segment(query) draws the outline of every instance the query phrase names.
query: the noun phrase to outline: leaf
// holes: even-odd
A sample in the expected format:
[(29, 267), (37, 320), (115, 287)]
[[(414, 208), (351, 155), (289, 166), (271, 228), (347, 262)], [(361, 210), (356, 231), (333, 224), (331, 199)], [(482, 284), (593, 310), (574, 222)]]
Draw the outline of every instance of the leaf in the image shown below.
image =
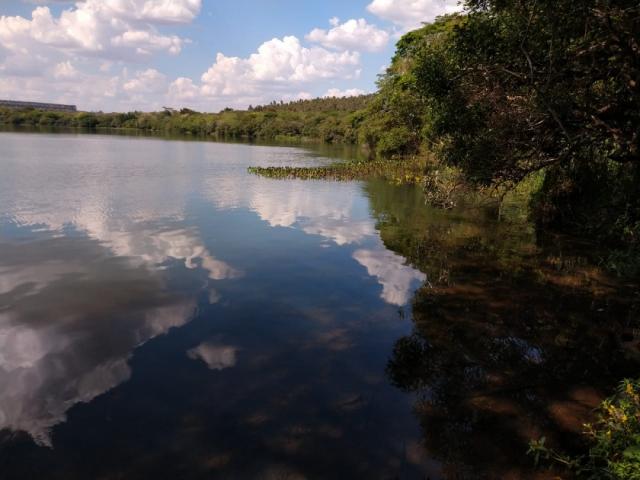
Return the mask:
[(640, 463), (640, 444), (637, 444), (627, 448), (623, 453), (623, 457), (627, 460), (630, 460), (635, 461)]

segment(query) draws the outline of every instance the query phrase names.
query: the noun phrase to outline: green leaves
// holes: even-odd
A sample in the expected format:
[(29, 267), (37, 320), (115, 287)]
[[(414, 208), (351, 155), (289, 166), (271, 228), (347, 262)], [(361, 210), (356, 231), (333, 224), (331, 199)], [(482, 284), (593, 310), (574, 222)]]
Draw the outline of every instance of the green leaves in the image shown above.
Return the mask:
[(540, 439), (531, 441), (527, 450), (527, 454), (533, 457), (536, 466), (540, 465), (540, 459), (548, 460), (550, 457), (550, 451), (545, 445), (546, 441), (546, 437), (542, 436)]
[(578, 478), (593, 479), (640, 480), (640, 381), (624, 380), (619, 386), (616, 395), (603, 401), (599, 409), (597, 421), (592, 424), (585, 425), (585, 435), (591, 440), (591, 447), (586, 455), (574, 457), (559, 453), (546, 447), (544, 437), (530, 442), (527, 454), (533, 457), (537, 466), (542, 460), (560, 463), (575, 473)]
[(395, 161), (382, 160), (354, 161), (335, 163), (326, 166), (314, 167), (294, 167), (290, 166), (280, 167), (249, 167), (248, 172), (253, 174), (275, 179), (333, 180), (338, 181), (344, 181), (361, 180), (375, 178), (382, 178), (398, 184), (422, 184), (425, 180), (426, 163), (424, 159), (414, 157)]

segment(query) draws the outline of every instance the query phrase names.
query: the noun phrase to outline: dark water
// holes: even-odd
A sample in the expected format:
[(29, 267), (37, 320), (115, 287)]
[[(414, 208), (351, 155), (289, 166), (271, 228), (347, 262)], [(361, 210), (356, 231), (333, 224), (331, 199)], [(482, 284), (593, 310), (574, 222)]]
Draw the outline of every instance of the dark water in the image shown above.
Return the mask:
[(394, 186), (380, 181), (344, 183), (267, 180), (245, 173), (248, 166), (316, 164), (327, 159), (302, 149), (96, 135), (0, 133), (0, 479), (241, 478), (544, 478), (550, 474), (534, 470), (525, 453), (528, 439), (545, 434), (551, 443), (567, 449), (580, 447), (580, 425), (619, 378), (637, 371), (634, 329), (639, 302), (635, 286), (607, 276), (598, 266), (599, 257), (591, 248), (556, 238), (539, 238), (515, 210), (498, 213), (491, 208), (463, 207), (448, 212), (426, 208), (419, 188)]

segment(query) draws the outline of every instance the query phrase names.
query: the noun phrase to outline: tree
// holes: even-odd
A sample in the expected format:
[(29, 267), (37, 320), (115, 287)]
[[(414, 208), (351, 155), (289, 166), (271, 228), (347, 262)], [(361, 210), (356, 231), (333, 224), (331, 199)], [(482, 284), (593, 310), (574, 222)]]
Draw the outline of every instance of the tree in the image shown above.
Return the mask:
[(547, 173), (541, 195), (537, 199), (538, 219), (548, 224), (586, 223), (611, 237), (638, 243), (640, 231), (639, 149), (640, 127), (640, 49), (637, 34), (640, 29), (640, 4), (633, 0), (469, 0), (469, 13), (443, 40), (424, 43), (412, 54), (416, 58), (410, 72), (415, 78), (416, 91), (426, 102), (424, 139), (442, 161), (461, 168), (472, 182), (483, 184), (515, 184), (532, 172), (543, 170)]

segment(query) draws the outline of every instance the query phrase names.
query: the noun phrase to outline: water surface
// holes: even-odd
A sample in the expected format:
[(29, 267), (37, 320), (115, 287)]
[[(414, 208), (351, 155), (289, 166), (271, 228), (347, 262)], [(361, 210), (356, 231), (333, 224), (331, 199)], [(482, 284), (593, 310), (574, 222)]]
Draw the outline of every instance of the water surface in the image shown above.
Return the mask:
[(537, 237), (532, 227), (514, 215), (499, 222), (491, 208), (461, 208), (444, 212), (426, 207), (420, 189), (373, 182), (278, 181), (247, 174), (247, 166), (312, 165), (330, 160), (304, 149), (97, 135), (0, 133), (0, 478), (522, 478), (539, 476), (524, 454), (528, 438), (542, 434), (569, 448), (576, 443), (580, 423), (611, 385), (635, 368), (633, 340), (619, 335), (633, 329), (638, 302), (636, 288), (605, 275), (590, 249)]

